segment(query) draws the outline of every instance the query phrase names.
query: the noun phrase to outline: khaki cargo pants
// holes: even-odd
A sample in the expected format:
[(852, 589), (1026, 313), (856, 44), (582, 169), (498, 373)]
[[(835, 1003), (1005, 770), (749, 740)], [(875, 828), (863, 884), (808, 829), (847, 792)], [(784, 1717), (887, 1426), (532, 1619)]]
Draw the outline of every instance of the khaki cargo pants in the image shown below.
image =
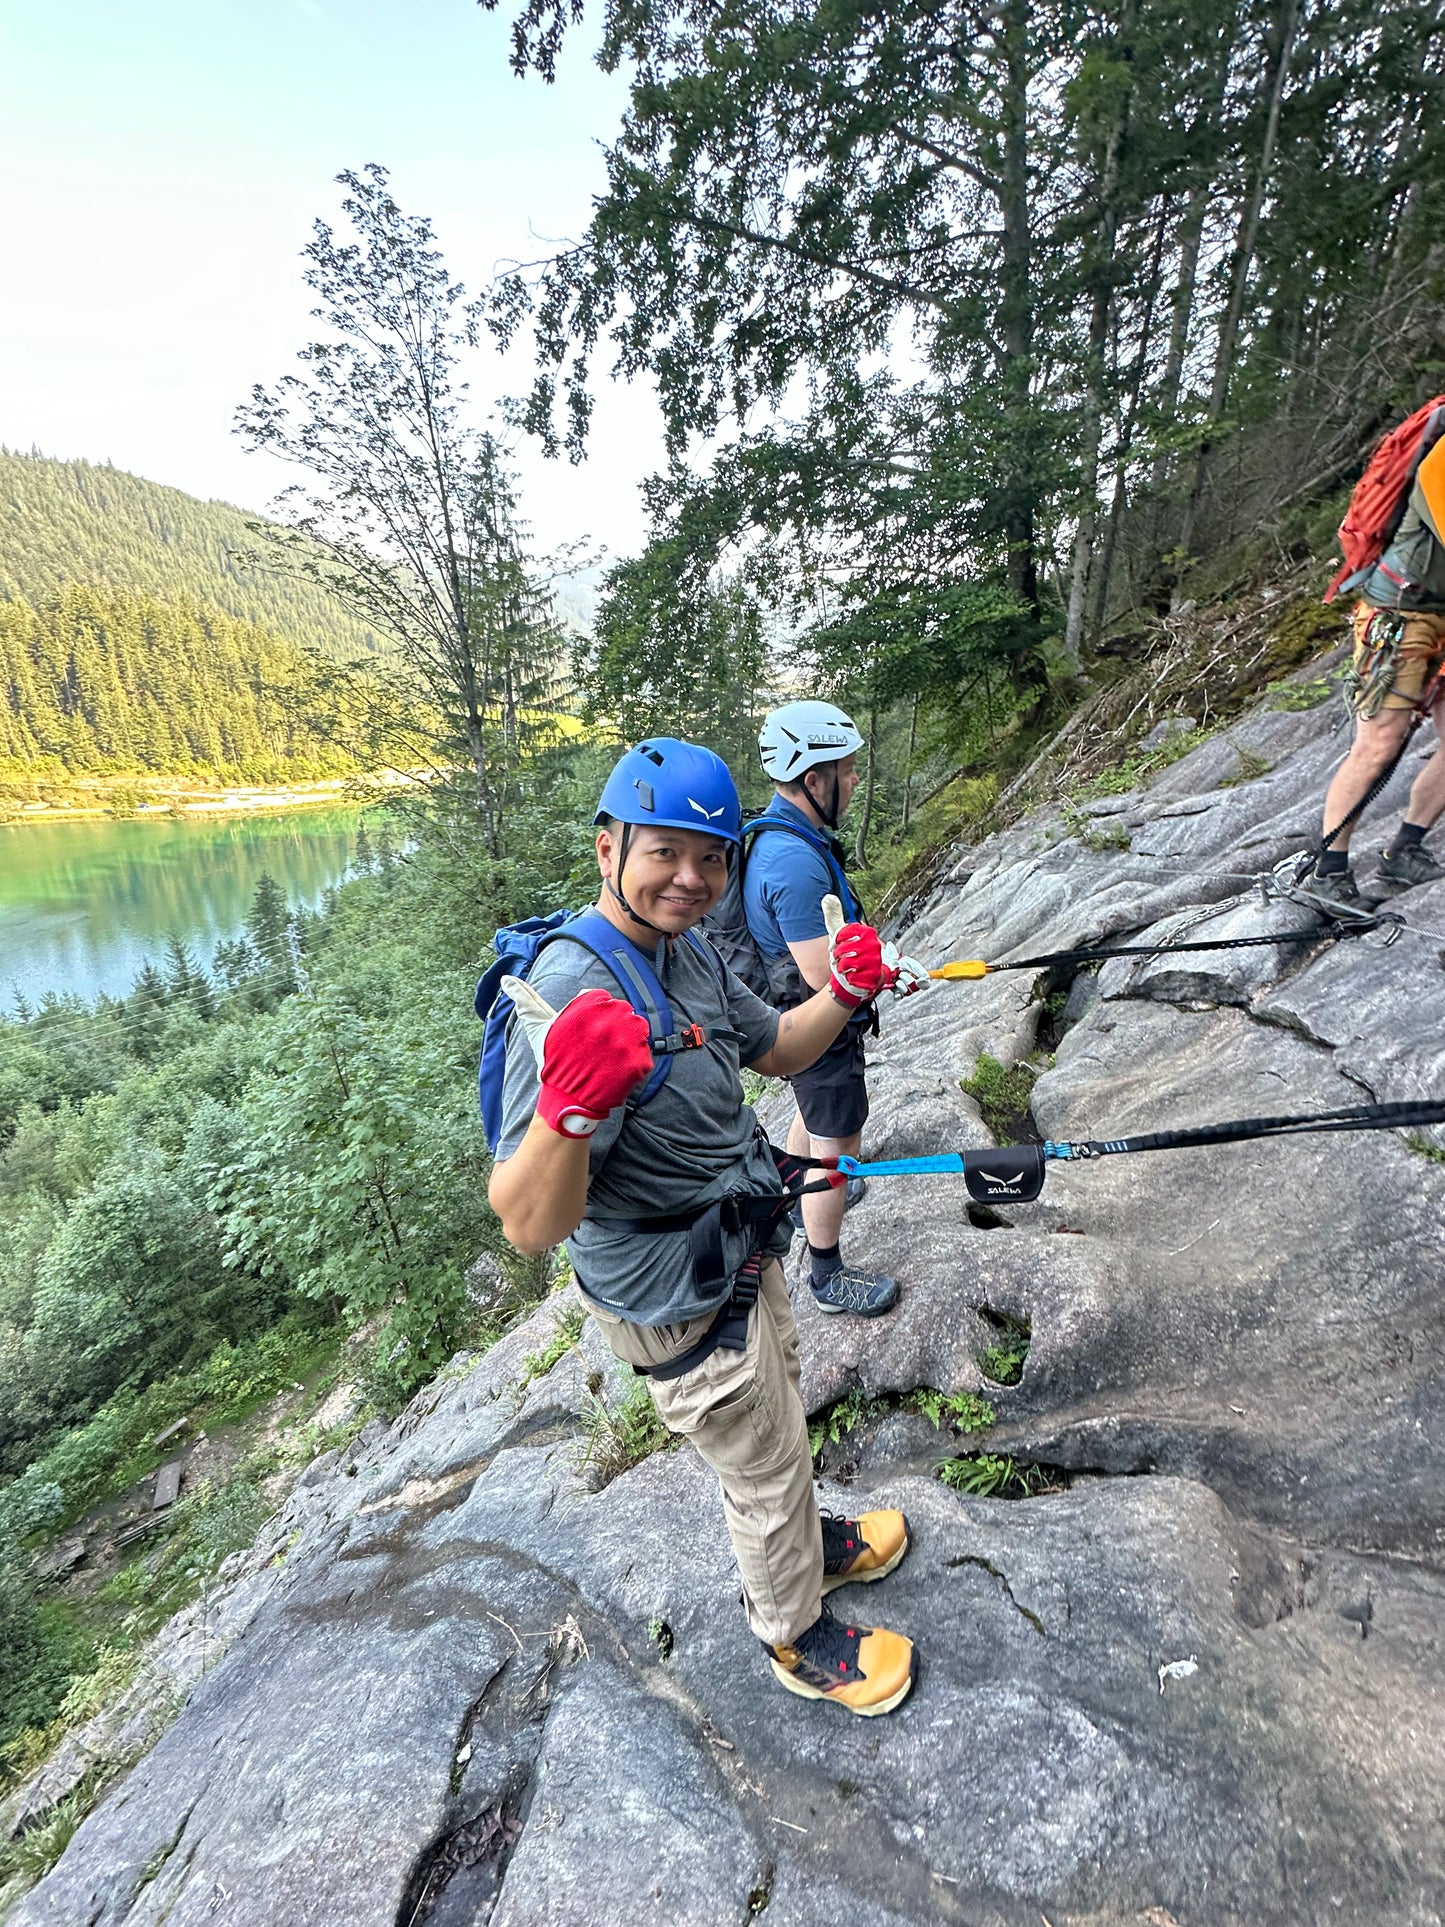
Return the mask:
[[(693, 1370), (671, 1380), (646, 1379), (658, 1411), (670, 1431), (691, 1441), (718, 1478), (750, 1628), (759, 1639), (774, 1645), (788, 1644), (817, 1619), (821, 1610), (822, 1544), (800, 1384), (798, 1336), (780, 1264), (774, 1259), (765, 1263), (743, 1353), (719, 1349)], [(651, 1328), (631, 1323), (588, 1301), (590, 1311), (615, 1355), (632, 1366), (665, 1364), (700, 1339), (713, 1315), (675, 1325)]]

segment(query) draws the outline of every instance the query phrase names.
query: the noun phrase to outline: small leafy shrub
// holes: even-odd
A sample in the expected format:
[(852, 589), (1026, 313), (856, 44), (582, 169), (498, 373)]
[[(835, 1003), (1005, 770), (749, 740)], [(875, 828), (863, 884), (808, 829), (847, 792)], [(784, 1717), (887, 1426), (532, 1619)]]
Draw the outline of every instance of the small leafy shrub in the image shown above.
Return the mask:
[[(41, 1595), (25, 1562), (8, 1556), (0, 1560), (0, 1747), (5, 1747), (28, 1729), (46, 1729), (57, 1717), (73, 1678), (88, 1671), (94, 1661), (95, 1641), (78, 1622), (69, 1603)], [(13, 1762), (6, 1761), (7, 1771), (14, 1771)]]
[(983, 1453), (944, 1460), (937, 1469), (938, 1478), (950, 1489), (970, 1496), (1021, 1499), (1060, 1489), (1062, 1482), (1043, 1467), (1019, 1463), (1009, 1456)]
[(854, 1389), (822, 1413), (809, 1425), (809, 1446), (814, 1459), (820, 1454), (826, 1444), (839, 1445), (844, 1438), (871, 1417), (888, 1410), (887, 1401), (870, 1397), (860, 1389)]
[(996, 1340), (979, 1355), (978, 1363), (983, 1374), (995, 1383), (1008, 1386), (1019, 1382), (1030, 1349), (1031, 1331), (1027, 1323), (1011, 1318), (1004, 1314), (989, 1312), (986, 1317), (997, 1332)]
[(1123, 850), (1130, 848), (1131, 834), (1118, 819), (1092, 817), (1076, 804), (1066, 804), (1062, 811), (1062, 822), (1066, 834), (1074, 838), (1084, 847), (1096, 853), (1102, 853), (1112, 849)]
[(60, 1719), (66, 1727), (83, 1724), (120, 1698), (134, 1678), (139, 1662), (136, 1653), (114, 1646), (104, 1646), (98, 1653), (95, 1666), (90, 1672), (73, 1679), (60, 1707)]
[(994, 1423), (996, 1414), (986, 1399), (967, 1391), (948, 1396), (930, 1387), (920, 1387), (906, 1397), (905, 1408), (923, 1413), (937, 1429), (946, 1421), (952, 1431), (965, 1434), (984, 1431)]

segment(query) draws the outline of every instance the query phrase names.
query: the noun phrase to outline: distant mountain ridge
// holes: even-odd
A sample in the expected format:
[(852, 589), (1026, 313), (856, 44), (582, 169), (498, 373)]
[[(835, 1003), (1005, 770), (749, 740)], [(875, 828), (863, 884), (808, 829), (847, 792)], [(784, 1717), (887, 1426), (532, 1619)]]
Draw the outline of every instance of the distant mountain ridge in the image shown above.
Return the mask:
[(209, 605), (233, 621), (267, 629), (286, 641), (346, 658), (378, 650), (378, 638), (314, 585), (277, 576), (237, 561), (238, 553), (257, 548), (258, 538), (247, 524), (259, 518), (227, 503), (200, 499), (109, 466), (23, 454), (0, 448), (0, 599), (40, 605), (74, 585), (113, 590), (190, 607)]

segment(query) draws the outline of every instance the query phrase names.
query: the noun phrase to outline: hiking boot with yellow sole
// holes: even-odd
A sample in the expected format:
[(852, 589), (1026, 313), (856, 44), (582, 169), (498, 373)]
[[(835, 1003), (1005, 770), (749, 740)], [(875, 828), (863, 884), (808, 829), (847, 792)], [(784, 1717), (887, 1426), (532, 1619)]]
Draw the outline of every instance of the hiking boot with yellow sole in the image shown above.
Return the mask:
[(909, 1549), (911, 1537), (907, 1519), (901, 1511), (889, 1509), (869, 1512), (853, 1519), (821, 1512), (824, 1563), (823, 1594), (847, 1583), (875, 1581), (894, 1571)]
[(789, 1646), (768, 1647), (773, 1670), (786, 1689), (802, 1697), (823, 1700), (863, 1717), (877, 1716), (894, 1710), (909, 1693), (917, 1673), (917, 1655), (910, 1639), (890, 1631), (851, 1625), (835, 1618), (825, 1606), (818, 1620)]

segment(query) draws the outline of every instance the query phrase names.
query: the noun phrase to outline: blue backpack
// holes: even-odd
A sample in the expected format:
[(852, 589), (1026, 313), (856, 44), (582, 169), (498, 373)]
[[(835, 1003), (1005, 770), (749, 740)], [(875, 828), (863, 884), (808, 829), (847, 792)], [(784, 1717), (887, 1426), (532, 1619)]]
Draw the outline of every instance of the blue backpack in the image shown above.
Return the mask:
[[(525, 981), (543, 948), (562, 936), (583, 946), (608, 967), (633, 1010), (648, 1021), (657, 1062), (653, 1071), (628, 1101), (634, 1107), (649, 1103), (666, 1081), (676, 1051), (702, 1046), (707, 1036), (699, 1025), (676, 1032), (670, 1004), (649, 958), (598, 911), (589, 908), (574, 912), (563, 910), (497, 929), (494, 940), (496, 959), (478, 983), (473, 1009), (485, 1025), (479, 1068), (479, 1101), (488, 1147), (495, 1153), (501, 1137), (507, 1030), (515, 1006), (501, 988), (501, 977), (509, 974)], [(723, 968), (709, 944), (690, 930), (682, 936), (707, 963), (723, 986)]]

